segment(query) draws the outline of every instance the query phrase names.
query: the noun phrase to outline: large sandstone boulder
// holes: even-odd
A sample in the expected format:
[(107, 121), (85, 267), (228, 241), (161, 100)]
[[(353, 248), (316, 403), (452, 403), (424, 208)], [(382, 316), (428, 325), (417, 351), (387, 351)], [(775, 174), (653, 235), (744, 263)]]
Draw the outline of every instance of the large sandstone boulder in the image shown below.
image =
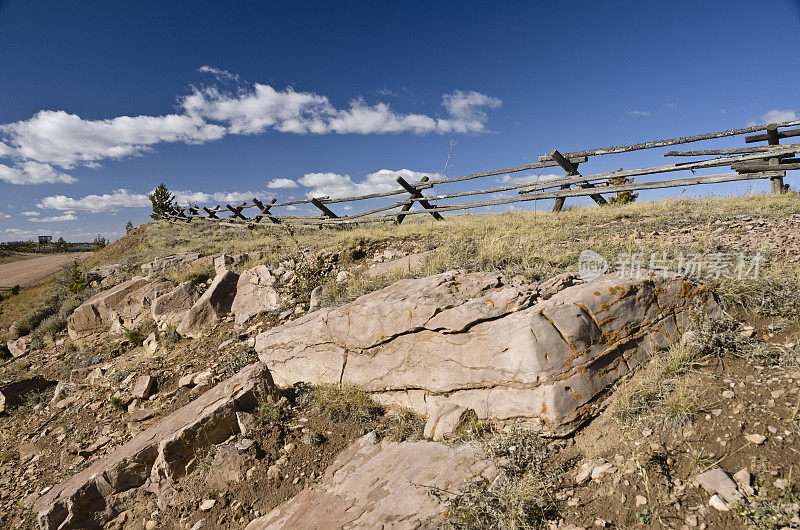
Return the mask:
[(210, 390), (141, 433), (86, 469), (57, 485), (36, 500), (34, 507), (40, 527), (45, 530), (100, 527), (114, 516), (117, 505), (113, 496), (131, 489), (144, 486), (150, 491), (157, 491), (167, 487), (173, 481), (186, 475), (198, 464), (197, 456), (210, 445), (221, 443), (239, 432), (237, 412), (254, 410), (259, 396), (274, 395), (275, 389), (268, 369), (261, 363), (254, 363)]
[(189, 310), (186, 315), (176, 329), (177, 333), (183, 337), (198, 338), (208, 331), (208, 327), (218, 322), (221, 317), (229, 313), (236, 293), (236, 288), (239, 277), (234, 271), (226, 270), (216, 276), (212, 283), (206, 291)]
[(262, 312), (277, 309), (279, 305), (279, 294), (275, 288), (276, 277), (272, 275), (268, 268), (263, 264), (242, 273), (238, 280), (235, 297), (230, 310), (234, 313), (237, 325), (241, 325), (252, 317)]
[(81, 342), (97, 338), (104, 333), (119, 333), (140, 323), (149, 313), (153, 301), (162, 294), (174, 288), (174, 282), (162, 279), (150, 280), (144, 277), (135, 277), (97, 294), (78, 307), (68, 319), (67, 328), (71, 339), (77, 342)]
[(266, 515), (251, 522), (245, 530), (276, 530), (292, 528), (317, 529), (347, 528), (352, 529), (397, 528), (437, 528), (444, 510), (437, 498), (428, 493), (433, 488), (453, 492), (457, 491), (467, 482), (479, 476), (491, 481), (497, 474), (496, 468), (473, 446), (452, 447), (432, 442), (416, 442), (398, 443), (385, 441), (373, 446), (364, 437), (339, 455), (320, 480)]
[(612, 383), (680, 336), (690, 307), (697, 304), (709, 312), (717, 307), (712, 294), (704, 287), (677, 276), (657, 274), (636, 278), (607, 275), (576, 286), (572, 276), (561, 276), (540, 284), (513, 285), (501, 275), (486, 273), (465, 274), (455, 271), (420, 279), (403, 280), (338, 308), (327, 308), (259, 334), (255, 345), (260, 358), (269, 366), (278, 385), (290, 385), (300, 380), (310, 383), (343, 383), (359, 385), (384, 403), (404, 405), (428, 416), (447, 402), (475, 410), (479, 416), (503, 419), (539, 417), (555, 435), (569, 432), (592, 413), (597, 396)]
[(152, 315), (155, 322), (160, 325), (164, 324), (176, 326), (184, 319), (188, 312), (197, 301), (201, 295), (196, 286), (191, 282), (183, 282), (172, 290), (156, 298), (152, 305)]

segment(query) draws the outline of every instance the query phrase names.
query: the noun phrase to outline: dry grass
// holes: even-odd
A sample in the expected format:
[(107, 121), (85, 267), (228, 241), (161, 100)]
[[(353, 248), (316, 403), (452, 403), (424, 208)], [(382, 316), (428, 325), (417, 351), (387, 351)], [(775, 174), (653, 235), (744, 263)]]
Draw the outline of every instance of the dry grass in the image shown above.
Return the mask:
[(499, 431), (486, 422), (482, 422), (473, 416), (460, 426), (461, 434), (482, 448), (486, 455), (493, 460), (502, 476), (493, 482), (483, 479), (469, 483), (457, 493), (434, 490), (430, 492), (445, 502), (444, 529), (494, 529), (515, 530), (544, 528), (548, 520), (553, 519), (557, 512), (553, 499), (560, 468), (554, 464), (550, 449), (535, 432), (524, 429), (514, 429), (508, 432)]
[(350, 385), (322, 384), (311, 387), (302, 386), (297, 393), (297, 402), (302, 405), (308, 404), (321, 414), (336, 422), (346, 421), (357, 423), (364, 423), (374, 420), (383, 414), (383, 408), (371, 398), (368, 393), (355, 386)]
[(701, 398), (697, 392), (685, 378), (686, 374), (700, 364), (704, 358), (712, 354), (713, 349), (710, 345), (710, 341), (697, 332), (685, 335), (665, 352), (654, 357), (646, 367), (632, 378), (624, 381), (616, 387), (611, 407), (611, 413), (621, 424), (630, 426), (643, 421), (665, 427), (677, 428), (691, 422), (695, 415), (703, 409)]

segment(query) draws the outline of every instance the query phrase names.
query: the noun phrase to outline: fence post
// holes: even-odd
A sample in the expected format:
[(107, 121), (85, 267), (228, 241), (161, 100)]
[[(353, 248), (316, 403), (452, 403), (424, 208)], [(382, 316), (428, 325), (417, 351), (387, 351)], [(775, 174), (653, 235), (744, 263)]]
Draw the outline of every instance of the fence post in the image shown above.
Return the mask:
[(259, 214), (254, 217), (254, 220), (257, 224), (264, 217), (269, 218), (273, 223), (277, 224), (281, 223), (279, 219), (270, 213), (271, 206), (277, 202), (277, 198), (273, 198), (265, 205), (258, 200), (257, 198), (253, 198), (253, 204), (261, 210), (260, 214)]
[[(566, 176), (580, 176), (578, 169), (578, 163), (573, 163), (565, 157), (557, 150), (553, 150), (550, 155), (553, 160), (559, 164), (566, 173)], [(565, 198), (556, 198), (553, 209), (554, 213), (562, 210), (565, 201)], [(601, 194), (591, 194), (590, 197), (600, 206), (608, 204)], [(594, 188), (593, 184), (587, 182), (578, 185), (581, 187), (586, 188)], [(567, 189), (571, 186), (567, 185), (562, 185), (560, 189)]]
[[(784, 186), (783, 177), (780, 176), (770, 177), (771, 193), (776, 194), (780, 194), (784, 192)], [(768, 145), (779, 145), (779, 138), (777, 130), (777, 127), (769, 127), (766, 132), (767, 136)], [(776, 166), (780, 164), (780, 157), (774, 157), (769, 159), (769, 166)]]
[[(404, 206), (401, 211), (407, 211), (412, 207), (414, 200), (426, 209), (431, 209), (434, 207), (426, 200), (424, 200), (422, 192), (410, 184), (401, 177), (397, 177), (396, 181), (411, 195), (411, 202)], [(442, 215), (438, 212), (434, 211), (430, 213), (435, 219), (440, 221), (444, 219)], [(399, 225), (406, 216), (402, 214), (398, 214), (394, 223)], [(427, 181), (428, 177), (424, 177), (420, 182)]]

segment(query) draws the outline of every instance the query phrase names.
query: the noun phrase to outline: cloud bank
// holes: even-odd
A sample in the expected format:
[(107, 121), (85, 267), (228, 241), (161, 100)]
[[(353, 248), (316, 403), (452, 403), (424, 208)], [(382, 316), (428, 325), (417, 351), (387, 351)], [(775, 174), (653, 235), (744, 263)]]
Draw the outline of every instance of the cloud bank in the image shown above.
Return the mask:
[(299, 134), (380, 134), (477, 133), (486, 132), (487, 110), (501, 107), (501, 100), (478, 92), (457, 90), (442, 96), (443, 117), (398, 112), (385, 102), (370, 103), (362, 98), (354, 98), (344, 107), (336, 107), (326, 95), (297, 91), (290, 87), (281, 90), (266, 84), (243, 84), (232, 73), (204, 65), (198, 71), (215, 77), (216, 85), (192, 87), (189, 94), (179, 99), (179, 112), (158, 116), (121, 116), (100, 120), (87, 120), (63, 110), (41, 110), (28, 119), (0, 125), (0, 181), (17, 184), (73, 183), (75, 178), (61, 171), (81, 167), (96, 167), (103, 161), (142, 155), (163, 143), (201, 144), (218, 140), (228, 135), (254, 135), (270, 131)]

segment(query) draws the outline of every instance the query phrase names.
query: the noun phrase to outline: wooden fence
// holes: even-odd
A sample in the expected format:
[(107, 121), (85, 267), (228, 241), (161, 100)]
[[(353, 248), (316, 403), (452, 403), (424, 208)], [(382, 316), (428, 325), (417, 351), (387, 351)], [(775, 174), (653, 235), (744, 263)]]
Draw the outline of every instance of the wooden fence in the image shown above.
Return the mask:
[[(555, 198), (553, 210), (560, 211), (568, 197), (590, 196), (598, 205), (608, 204), (604, 195), (622, 192), (761, 179), (770, 179), (772, 193), (783, 193), (787, 188), (783, 181), (787, 171), (800, 169), (800, 158), (794, 157), (800, 150), (800, 144), (780, 144), (781, 139), (800, 136), (800, 128), (786, 129), (800, 125), (800, 120), (759, 125), (750, 127), (636, 144), (564, 153), (554, 150), (549, 154), (540, 156), (538, 162), (455, 177), (423, 178), (417, 182), (408, 182), (401, 177), (396, 178), (399, 188), (390, 191), (342, 198), (319, 197), (278, 203), (275, 198), (265, 201), (254, 198), (249, 202), (202, 207), (197, 205), (180, 206), (167, 218), (175, 222), (211, 222), (248, 227), (289, 225), (314, 226), (343, 225), (368, 222), (392, 222), (399, 224), (409, 215), (431, 215), (438, 220), (444, 219), (441, 213)], [(767, 141), (767, 145), (733, 148), (664, 152), (666, 157), (703, 157), (699, 160), (644, 168), (583, 175), (578, 168), (591, 157), (613, 155), (735, 136), (744, 135), (745, 144)], [(538, 181), (527, 181), (501, 186), (439, 194), (439, 186), (550, 167), (559, 167), (565, 172), (565, 176)], [(381, 206), (345, 216), (334, 211), (339, 204), (397, 197), (404, 196)], [(320, 211), (320, 215), (285, 215), (274, 210), (311, 204)], [(515, 195), (467, 202), (454, 202), (453, 199), (510, 192)], [(694, 175), (695, 170), (730, 167), (730, 172), (707, 175)], [(631, 177), (658, 176), (653, 181), (631, 182)], [(692, 175), (666, 179), (671, 172), (689, 171)], [(437, 186), (437, 195), (422, 193)], [(422, 208), (411, 210), (415, 202)], [(254, 212), (246, 216), (245, 211), (253, 208)]]

